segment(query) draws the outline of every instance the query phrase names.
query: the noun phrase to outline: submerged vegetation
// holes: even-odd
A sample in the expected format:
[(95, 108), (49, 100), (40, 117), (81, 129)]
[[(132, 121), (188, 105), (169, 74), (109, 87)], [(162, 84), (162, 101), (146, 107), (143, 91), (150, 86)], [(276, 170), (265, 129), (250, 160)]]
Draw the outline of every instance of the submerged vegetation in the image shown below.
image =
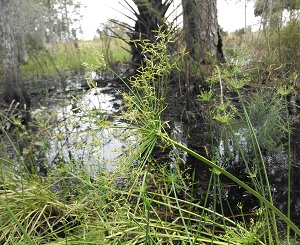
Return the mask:
[[(172, 42), (171, 34), (159, 30), (156, 34), (157, 43), (143, 42), (141, 46), (145, 66), (140, 68), (135, 76), (124, 82), (126, 89), (122, 93), (124, 104), (123, 110), (115, 119), (125, 123), (116, 124), (108, 121), (108, 116), (99, 108), (90, 109), (80, 106), (80, 98), (72, 97), (78, 103), (67, 116), (62, 118), (45, 113), (35, 114), (28, 129), (17, 119), (5, 113), (1, 117), (2, 125), (10, 125), (10, 130), (2, 129), (0, 159), (2, 163), (0, 169), (0, 244), (220, 244), (296, 244), (300, 235), (300, 229), (292, 222), (291, 209), (292, 178), (291, 139), (294, 119), (289, 112), (289, 97), (294, 90), (294, 82), (270, 89), (261, 87), (257, 93), (252, 84), (255, 77), (252, 70), (247, 68), (234, 52), (230, 63), (225, 66), (215, 66), (211, 72), (211, 77), (197, 95), (198, 102), (205, 103), (205, 110), (198, 108), (207, 118), (211, 151), (203, 157), (188, 147), (171, 133), (170, 122), (165, 120), (165, 110), (169, 106), (167, 97), (171, 73), (179, 67), (181, 56), (176, 59), (168, 54), (168, 44)], [(287, 179), (286, 212), (277, 208), (273, 198), (274, 194), (269, 177), (266, 153), (275, 152), (287, 155), (286, 170)], [(67, 60), (74, 61), (68, 69), (78, 69), (80, 61), (93, 73), (103, 69), (110, 69), (105, 57), (94, 49), (85, 48), (76, 52), (64, 53), (66, 59), (58, 57), (62, 63), (55, 61), (56, 68), (62, 69)], [(118, 139), (124, 144), (112, 171), (100, 167), (92, 169), (94, 162), (100, 166), (99, 156), (102, 144), (100, 133), (109, 129), (118, 130)], [(69, 146), (87, 150), (88, 154), (79, 160), (72, 155), (70, 149), (65, 152), (58, 145), (68, 137), (61, 131), (68, 125), (78, 129), (78, 123), (89, 121), (89, 126), (82, 131), (89, 139)], [(209, 168), (208, 182), (197, 187), (195, 174), (185, 162), (185, 155), (192, 156)], [(225, 183), (232, 183), (253, 199), (256, 205), (249, 209), (243, 202), (233, 203)], [(46, 155), (53, 141), (57, 146), (58, 157), (51, 163)], [(43, 52), (22, 71), (26, 74), (31, 66), (41, 66), (40, 55), (49, 55)], [(153, 151), (158, 149), (163, 155), (166, 151), (169, 157), (161, 159), (153, 156)], [(88, 79), (91, 91), (97, 87), (92, 80)], [(76, 119), (75, 109), (80, 111), (80, 120)], [(234, 168), (241, 168), (241, 173), (236, 176)], [(91, 148), (99, 150), (97, 155)]]

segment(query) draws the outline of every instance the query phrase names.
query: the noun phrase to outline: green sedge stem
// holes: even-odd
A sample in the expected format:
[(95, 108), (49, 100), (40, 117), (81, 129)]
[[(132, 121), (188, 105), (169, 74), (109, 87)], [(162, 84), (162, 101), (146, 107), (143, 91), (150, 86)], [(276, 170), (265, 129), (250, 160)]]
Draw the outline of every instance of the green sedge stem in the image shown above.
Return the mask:
[(167, 137), (168, 138), (165, 137), (164, 139), (180, 149), (184, 151), (206, 164), (220, 172), (248, 191), (249, 192), (256, 197), (276, 214), (284, 221), (285, 221), (296, 234), (300, 236), (300, 229), (286, 216), (269, 201), (267, 200), (257, 192), (242, 181), (221, 167), (220, 167), (211, 161), (195, 152), (181, 144)]
[(25, 238), (29, 245), (30, 244), (34, 245), (34, 244), (26, 231), (17, 218), (7, 203), (3, 198), (0, 198), (0, 203), (1, 201), (3, 205), (4, 205), (8, 212), (11, 217), (18, 226), (24, 235)]

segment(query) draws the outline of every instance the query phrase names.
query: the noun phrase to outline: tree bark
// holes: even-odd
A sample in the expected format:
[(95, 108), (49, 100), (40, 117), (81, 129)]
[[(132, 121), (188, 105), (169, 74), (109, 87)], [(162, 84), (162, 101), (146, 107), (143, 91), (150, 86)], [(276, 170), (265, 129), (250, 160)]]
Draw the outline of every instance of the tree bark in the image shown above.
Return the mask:
[(15, 37), (15, 41), (17, 48), (17, 54), (19, 62), (27, 63), (29, 58), (28, 55), (26, 48), (25, 42), (25, 38), (24, 36), (26, 32), (23, 29), (25, 21), (24, 10), (25, 10), (24, 5), (28, 4), (27, 1), (21, 0), (11, 0), (14, 1), (13, 12), (19, 14), (15, 14), (13, 20), (14, 20), (12, 28), (13, 28), (13, 32)]
[(211, 74), (211, 68), (213, 64), (225, 61), (222, 48), (222, 40), (218, 23), (217, 12), (217, 0), (182, 0), (183, 18), (183, 26), (185, 38), (186, 50), (188, 53), (185, 60), (186, 64), (185, 79), (185, 84), (186, 98), (185, 107), (186, 111), (190, 110), (193, 97), (200, 93), (200, 86), (206, 87), (205, 78)]
[(224, 61), (224, 57), (222, 49), (222, 41), (219, 28), (217, 14), (217, 0), (182, 0), (184, 26), (186, 45), (189, 56), (193, 61), (198, 62), (202, 64), (208, 64), (212, 63), (212, 58), (222, 62)]
[(141, 47), (135, 44), (137, 40), (148, 40), (151, 42), (155, 42), (155, 35), (158, 34), (153, 31), (158, 30), (159, 26), (165, 26), (167, 29), (165, 21), (166, 21), (165, 15), (172, 1), (173, 0), (133, 0), (138, 9), (138, 13), (136, 15), (135, 30), (131, 37), (132, 43), (131, 42), (132, 56), (132, 63), (136, 69), (143, 64), (143, 58), (141, 54)]
[(5, 103), (10, 104), (14, 101), (19, 103), (18, 109), (23, 111), (23, 117), (27, 113), (30, 107), (31, 103), (30, 97), (29, 97), (24, 85), (23, 84), (20, 71), (18, 58), (16, 52), (16, 47), (15, 43), (14, 34), (12, 30), (11, 23), (13, 23), (12, 8), (11, 4), (14, 2), (10, 0), (0, 0), (0, 42), (2, 54), (3, 79), (2, 82), (4, 91), (3, 95), (3, 99)]
[(54, 9), (53, 5), (50, 0), (48, 0), (47, 3), (47, 11), (48, 23), (49, 33), (49, 37), (51, 44), (52, 48), (52, 52), (55, 54), (57, 52), (56, 37), (55, 33), (54, 32), (54, 20), (55, 16)]

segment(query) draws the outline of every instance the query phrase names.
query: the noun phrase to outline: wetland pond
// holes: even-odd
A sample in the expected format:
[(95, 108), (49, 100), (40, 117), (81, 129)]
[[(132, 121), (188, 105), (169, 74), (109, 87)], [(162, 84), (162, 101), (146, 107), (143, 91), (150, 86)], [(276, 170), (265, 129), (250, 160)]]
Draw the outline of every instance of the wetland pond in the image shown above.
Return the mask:
[[(121, 135), (125, 134), (126, 129), (120, 127), (127, 125), (117, 116), (122, 108), (122, 101), (119, 89), (120, 86), (112, 83), (103, 81), (96, 86), (91, 88), (83, 77), (73, 77), (65, 82), (66, 87), (63, 91), (59, 89), (51, 89), (51, 93), (47, 94), (45, 98), (34, 98), (38, 105), (31, 113), (38, 116), (42, 115), (44, 120), (54, 118), (55, 124), (51, 130), (48, 149), (45, 158), (48, 165), (53, 165), (60, 161), (72, 161), (84, 164), (88, 162), (90, 166), (84, 166), (90, 170), (92, 175), (101, 170), (113, 171), (116, 166), (118, 159), (126, 150), (126, 144), (120, 139)], [(133, 146), (136, 142), (134, 136), (127, 138)], [(44, 95), (44, 92), (37, 95)], [(110, 121), (110, 125), (106, 124)]]
[[(64, 90), (52, 89), (49, 94), (41, 93), (35, 94), (33, 99), (36, 105), (32, 113), (36, 115), (41, 115), (45, 118), (55, 117), (56, 122), (51, 131), (52, 136), (48, 139), (49, 149), (45, 157), (48, 164), (53, 165), (64, 159), (76, 163), (82, 163), (93, 175), (101, 171), (113, 171), (118, 165), (123, 154), (134, 149), (137, 143), (136, 135), (129, 134), (122, 126), (127, 124), (118, 117), (123, 107), (122, 98), (119, 90), (122, 86), (122, 82), (116, 82), (113, 77), (107, 79), (96, 78), (97, 86), (89, 88), (86, 81), (83, 77), (73, 75), (66, 81)], [(286, 214), (287, 206), (287, 156), (285, 152), (266, 154), (265, 159), (270, 182), (274, 196), (274, 204)], [(298, 123), (292, 136), (292, 180), (291, 187), (292, 191), (291, 206), (292, 220), (300, 226), (300, 164), (299, 159), (300, 131)], [(192, 149), (205, 156), (207, 142), (211, 142), (205, 128), (189, 127), (179, 121), (171, 122), (173, 126), (172, 132), (176, 134), (178, 139)], [(231, 206), (235, 208), (237, 203), (242, 202), (248, 211), (256, 208), (259, 204), (253, 196), (249, 195), (241, 188), (224, 177), (224, 186), (226, 195), (230, 201)], [(196, 180), (201, 187), (207, 183), (211, 170), (192, 157), (184, 156), (185, 161), (184, 165), (190, 166), (196, 173)], [(232, 173), (247, 182), (248, 177), (245, 173), (245, 167), (240, 164), (237, 150), (232, 146), (231, 150), (234, 157), (235, 164), (229, 168)], [(218, 153), (221, 160), (224, 155), (222, 145)], [(115, 127), (104, 127), (107, 120)], [(170, 153), (170, 164), (172, 164), (172, 157)], [(188, 138), (187, 135), (193, 135), (193, 138)]]

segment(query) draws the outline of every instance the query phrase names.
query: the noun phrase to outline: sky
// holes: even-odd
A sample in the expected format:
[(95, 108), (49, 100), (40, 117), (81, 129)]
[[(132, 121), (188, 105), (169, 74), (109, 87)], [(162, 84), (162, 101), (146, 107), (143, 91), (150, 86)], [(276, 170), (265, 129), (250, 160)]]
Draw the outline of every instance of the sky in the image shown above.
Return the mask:
[[(130, 12), (120, 5), (122, 4), (126, 6), (125, 0), (81, 0), (81, 3), (86, 7), (82, 9), (83, 18), (82, 20), (83, 38), (87, 40), (91, 40), (96, 34), (96, 30), (100, 25), (102, 23), (106, 23), (108, 19), (116, 19), (122, 21), (126, 21), (128, 20), (122, 13), (130, 15)], [(219, 23), (224, 30), (231, 32), (241, 28), (245, 27), (245, 11), (244, 0), (242, 0), (242, 3), (237, 3), (236, 4), (237, 0), (218, 0), (218, 15)], [(246, 20), (246, 25), (252, 25), (253, 29), (257, 29), (259, 25), (259, 18), (255, 18), (253, 12), (253, 3), (247, 3)], [(181, 0), (175, 0), (176, 5)], [(132, 4), (132, 0), (128, 0), (128, 3)]]

